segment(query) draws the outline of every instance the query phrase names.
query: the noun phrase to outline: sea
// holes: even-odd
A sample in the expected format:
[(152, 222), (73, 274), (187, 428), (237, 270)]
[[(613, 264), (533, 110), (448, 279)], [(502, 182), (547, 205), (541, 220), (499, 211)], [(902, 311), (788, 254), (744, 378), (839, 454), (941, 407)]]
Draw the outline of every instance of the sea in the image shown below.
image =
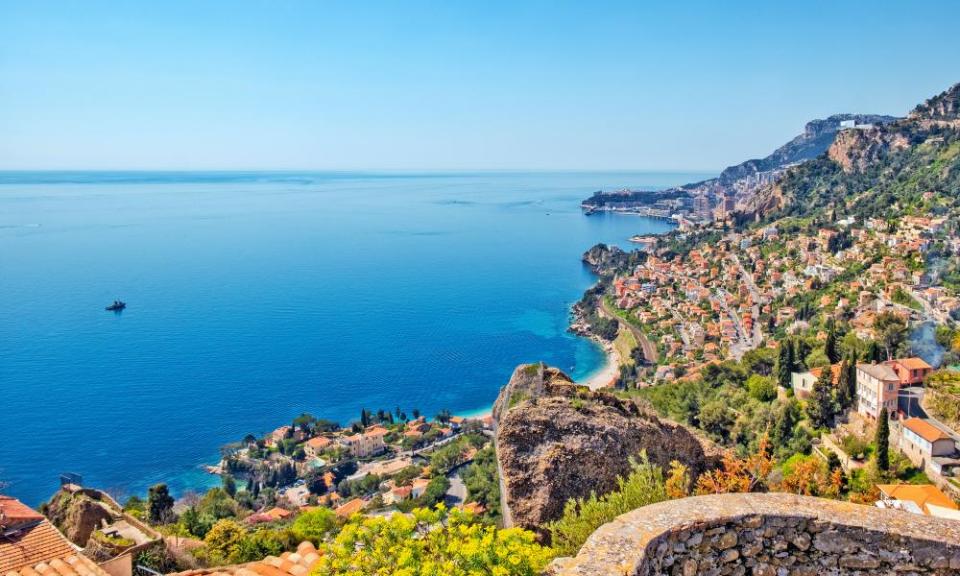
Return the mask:
[[(630, 235), (668, 232), (672, 223), (637, 216), (581, 213), (580, 201), (598, 189), (664, 187), (707, 178), (711, 174), (634, 172), (0, 172), (0, 490), (35, 506), (55, 493), (62, 473), (80, 474), (84, 483), (124, 497), (165, 481), (176, 495), (218, 484), (202, 467), (218, 461), (220, 447), (249, 433), (262, 435), (306, 412), (346, 424), (359, 418), (360, 409), (468, 413), (489, 407), (517, 364), (542, 360), (582, 379), (602, 368), (606, 360), (598, 345), (567, 332), (571, 306), (595, 280), (579, 258), (598, 241), (627, 247)], [(104, 309), (117, 298), (128, 304), (119, 314)]]

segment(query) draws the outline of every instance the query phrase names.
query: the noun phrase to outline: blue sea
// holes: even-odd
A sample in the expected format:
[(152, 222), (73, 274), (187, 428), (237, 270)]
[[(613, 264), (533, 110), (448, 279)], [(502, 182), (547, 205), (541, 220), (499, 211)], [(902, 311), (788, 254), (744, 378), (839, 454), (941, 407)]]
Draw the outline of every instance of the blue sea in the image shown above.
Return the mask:
[[(600, 368), (606, 360), (597, 345), (567, 333), (569, 308), (594, 280), (580, 262), (581, 253), (598, 241), (626, 246), (629, 235), (667, 231), (670, 223), (625, 215), (582, 215), (578, 202), (599, 188), (669, 186), (709, 176), (677, 173), (284, 173), (0, 172), (0, 415), (4, 436), (0, 443), (0, 478), (7, 492), (35, 505), (54, 493), (60, 472), (81, 473), (85, 483), (123, 495), (144, 492), (152, 483), (167, 482), (176, 493), (217, 483), (200, 467), (217, 461), (220, 447), (249, 433), (263, 434), (305, 412), (346, 423), (358, 417), (361, 408), (467, 412), (489, 407), (517, 364), (542, 360), (581, 378)], [(126, 300), (128, 308), (117, 315), (103, 309), (116, 298)]]

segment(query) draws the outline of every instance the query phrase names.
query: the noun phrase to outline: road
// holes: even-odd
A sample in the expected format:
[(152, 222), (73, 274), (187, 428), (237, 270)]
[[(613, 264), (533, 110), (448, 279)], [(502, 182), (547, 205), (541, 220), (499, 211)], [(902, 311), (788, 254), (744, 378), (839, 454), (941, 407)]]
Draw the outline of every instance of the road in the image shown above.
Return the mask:
[(608, 303), (605, 299), (600, 298), (601, 309), (605, 315), (615, 320), (632, 332), (641, 348), (647, 362), (651, 364), (656, 364), (658, 360), (658, 353), (655, 346), (650, 342), (642, 331), (620, 317), (610, 308)]
[(449, 507), (459, 506), (465, 503), (467, 496), (467, 489), (461, 477), (461, 473), (464, 468), (469, 465), (472, 461), (468, 461), (451, 470), (447, 475), (450, 484), (445, 496), (445, 504)]
[(944, 423), (926, 413), (922, 406), (922, 402), (925, 390), (922, 386), (911, 386), (901, 389), (898, 398), (898, 408), (910, 417), (915, 417), (926, 421), (947, 433), (953, 438), (955, 442), (960, 442), (960, 435)]
[(760, 320), (760, 305), (762, 301), (760, 293), (753, 279), (752, 275), (747, 273), (737, 254), (733, 254), (732, 258), (737, 266), (750, 292), (753, 303), (752, 307), (753, 325), (753, 332), (752, 336), (753, 340), (753, 348), (759, 347), (763, 338)]

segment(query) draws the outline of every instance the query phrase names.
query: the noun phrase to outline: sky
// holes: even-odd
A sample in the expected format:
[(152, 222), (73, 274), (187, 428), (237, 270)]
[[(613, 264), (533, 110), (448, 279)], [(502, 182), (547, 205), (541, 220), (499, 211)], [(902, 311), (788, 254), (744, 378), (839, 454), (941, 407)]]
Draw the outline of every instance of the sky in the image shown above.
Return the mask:
[(724, 2), (556, 1), (368, 1), (227, 0), (138, 2), (0, 0), (0, 169), (87, 169), (466, 170), (475, 169), (598, 170), (713, 170), (768, 153), (800, 132), (807, 120), (842, 112), (904, 114), (919, 102), (960, 81), (960, 45), (956, 41), (959, 1)]

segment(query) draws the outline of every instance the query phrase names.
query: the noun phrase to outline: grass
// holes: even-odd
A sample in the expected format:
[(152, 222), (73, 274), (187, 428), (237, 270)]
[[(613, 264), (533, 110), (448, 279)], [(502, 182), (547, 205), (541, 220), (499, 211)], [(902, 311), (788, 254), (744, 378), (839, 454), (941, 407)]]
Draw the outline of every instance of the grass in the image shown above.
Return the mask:
[(631, 352), (638, 347), (638, 343), (632, 331), (621, 327), (617, 337), (613, 343), (613, 345), (617, 352), (623, 364), (632, 365), (634, 361), (631, 356)]

